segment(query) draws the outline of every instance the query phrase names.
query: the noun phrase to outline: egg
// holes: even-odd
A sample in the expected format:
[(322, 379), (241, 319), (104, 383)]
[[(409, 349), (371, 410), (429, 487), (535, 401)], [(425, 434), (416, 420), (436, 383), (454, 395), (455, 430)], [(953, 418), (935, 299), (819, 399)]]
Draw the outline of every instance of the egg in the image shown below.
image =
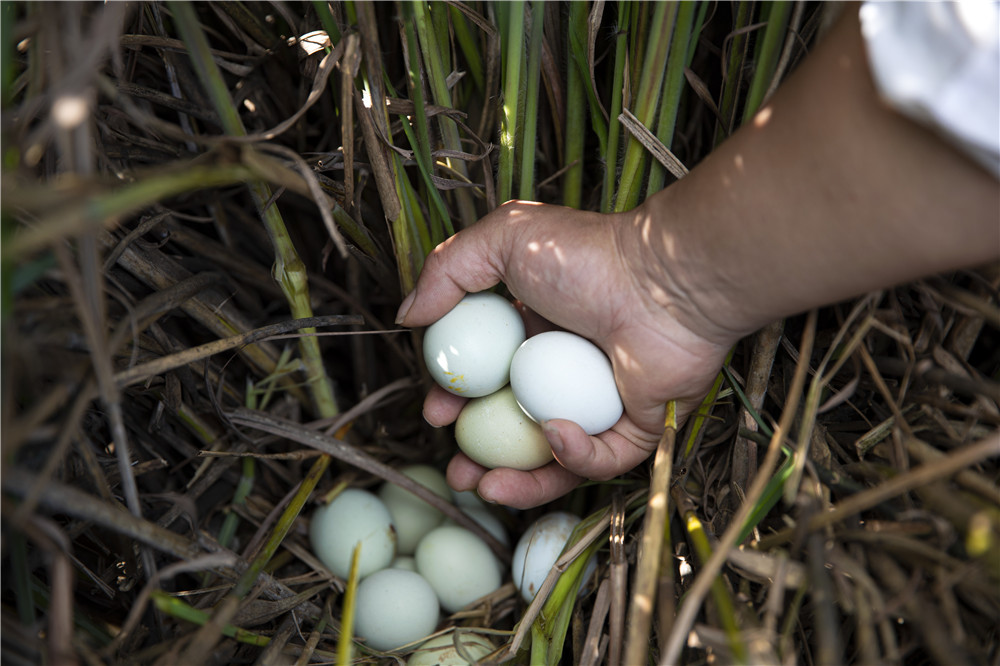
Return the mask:
[(396, 537), (389, 511), (377, 496), (364, 490), (349, 488), (343, 491), (328, 504), (315, 510), (310, 521), (310, 539), (314, 553), (330, 571), (342, 578), (348, 578), (355, 543), (361, 544), (358, 567), (359, 578), (362, 578), (388, 565), (394, 557)]
[[(403, 488), (391, 483), (386, 483), (378, 490), (378, 496), (389, 510), (397, 537), (396, 553), (403, 555), (411, 555), (425, 534), (442, 523), (444, 516), (442, 512)], [(451, 491), (442, 472), (428, 465), (410, 465), (399, 470), (405, 475), (429, 489), (446, 501), (451, 499)]]
[(521, 410), (511, 386), (507, 386), (492, 394), (471, 400), (462, 408), (455, 425), (455, 436), (458, 446), (470, 459), (487, 468), (507, 467), (522, 470), (530, 470), (541, 466), (553, 459), (552, 451), (540, 426)]
[(542, 516), (528, 528), (516, 545), (512, 560), (512, 573), (513, 581), (520, 591), (523, 599), (527, 602), (532, 601), (561, 553), (576, 525), (580, 523), (580, 517), (564, 512), (553, 512)]
[(531, 418), (539, 422), (551, 419), (565, 419), (575, 422), (589, 435), (605, 432), (618, 421), (624, 410), (615, 381), (611, 362), (597, 346), (582, 337), (563, 331), (550, 331), (531, 337), (520, 346), (513, 358), (510, 371), (511, 387), (518, 403)]
[(419, 646), (409, 657), (406, 666), (471, 666), (491, 654), (494, 650), (493, 644), (483, 636), (467, 631), (457, 631), (432, 638)]
[(415, 559), (411, 556), (398, 556), (393, 559), (389, 566), (390, 568), (401, 569), (416, 572), (416, 564)]
[(525, 329), (520, 315), (511, 303), (501, 296), (487, 292), (466, 295), (459, 304), (427, 329), (424, 334), (423, 351), (425, 363), (434, 380), (451, 393), (469, 398), (489, 395), (508, 383), (511, 359), (525, 338)]
[(500, 587), (501, 577), (499, 562), (487, 545), (470, 531), (456, 526), (441, 526), (427, 534), (418, 546), (415, 555), (417, 571), (426, 578), (436, 593), (443, 608), (449, 613), (456, 612), (468, 604)]
[[(478, 506), (465, 506), (461, 507), (462, 511), (471, 518), (499, 542), (505, 546), (509, 546), (509, 539), (506, 531), (500, 520), (484, 505)], [(456, 525), (457, 523), (450, 519), (446, 519), (441, 525)]]
[(395, 568), (389, 568), (373, 573), (359, 584), (356, 592), (354, 624), (355, 633), (366, 640), (368, 645), (378, 650), (392, 650), (421, 639), (432, 633), (437, 625), (439, 610), (437, 598), (430, 584), (418, 573)]

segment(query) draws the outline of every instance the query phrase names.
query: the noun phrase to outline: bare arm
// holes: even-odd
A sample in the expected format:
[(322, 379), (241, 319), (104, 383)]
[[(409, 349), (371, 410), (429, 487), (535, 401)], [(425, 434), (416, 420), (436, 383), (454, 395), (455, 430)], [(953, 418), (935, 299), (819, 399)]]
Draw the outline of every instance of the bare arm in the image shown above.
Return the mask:
[[(448, 468), (448, 480), (457, 490), (477, 489), (485, 499), (524, 508), (544, 503), (570, 490), (583, 478), (608, 479), (632, 468), (648, 456), (662, 431), (665, 402), (676, 399), (683, 418), (707, 392), (728, 348), (743, 336), (778, 318), (929, 274), (982, 263), (1000, 256), (1000, 189), (994, 179), (934, 135), (883, 106), (875, 93), (864, 56), (855, 7), (850, 7), (822, 43), (750, 125), (740, 130), (687, 176), (629, 213), (609, 216), (538, 204), (508, 203), (440, 246), (428, 259), (415, 289), (400, 308), (399, 324), (427, 326), (452, 308), (465, 293), (486, 289), (502, 281), (531, 309), (555, 324), (594, 340), (611, 357), (627, 413), (612, 429), (591, 438), (572, 422), (555, 420), (543, 424), (557, 461), (535, 471), (486, 470), (459, 453)], [(465, 400), (433, 389), (424, 404), (425, 419), (438, 426), (454, 422)]]
[(783, 85), (775, 100), (680, 182), (654, 196), (638, 209), (633, 224), (650, 239), (643, 265), (656, 267), (650, 278), (657, 283), (679, 282), (679, 288), (723, 330), (743, 335), (781, 317), (930, 274), (984, 263), (1000, 255), (1000, 187), (993, 177), (926, 128), (914, 124), (884, 105), (877, 96), (864, 55), (856, 8), (852, 5), (803, 66)]

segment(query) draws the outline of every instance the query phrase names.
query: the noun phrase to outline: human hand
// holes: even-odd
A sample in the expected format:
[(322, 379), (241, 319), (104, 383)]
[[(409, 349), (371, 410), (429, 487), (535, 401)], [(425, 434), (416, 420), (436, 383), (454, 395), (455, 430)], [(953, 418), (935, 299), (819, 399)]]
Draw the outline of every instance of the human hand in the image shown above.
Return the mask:
[[(575, 487), (582, 479), (607, 480), (633, 468), (654, 450), (664, 427), (665, 402), (676, 399), (680, 420), (693, 410), (707, 392), (736, 336), (705, 320), (671, 276), (659, 265), (650, 271), (656, 260), (644, 246), (641, 211), (622, 215), (606, 215), (541, 204), (511, 201), (439, 246), (428, 257), (414, 290), (401, 305), (398, 323), (408, 326), (428, 326), (452, 309), (464, 295), (488, 289), (502, 280), (522, 305), (528, 335), (559, 326), (594, 341), (610, 358), (626, 412), (610, 430), (591, 437), (571, 421), (553, 420), (541, 424), (557, 460), (541, 468), (527, 472), (504, 468), (487, 470), (459, 452), (448, 466), (447, 480), (457, 490), (476, 489), (485, 500), (525, 509), (553, 500)], [(433, 426), (453, 423), (467, 400), (434, 386), (424, 402), (424, 418)]]

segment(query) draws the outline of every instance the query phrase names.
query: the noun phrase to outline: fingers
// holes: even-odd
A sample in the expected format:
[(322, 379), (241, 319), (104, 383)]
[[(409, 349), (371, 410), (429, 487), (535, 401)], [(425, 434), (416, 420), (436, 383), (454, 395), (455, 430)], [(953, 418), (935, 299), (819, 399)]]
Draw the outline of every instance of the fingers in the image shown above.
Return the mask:
[[(488, 469), (474, 462), (462, 453), (456, 454), (449, 463), (446, 475), (449, 485), (457, 491), (474, 490), (486, 501), (521, 509), (531, 508), (554, 500), (571, 491), (584, 479), (606, 480), (632, 469), (647, 457), (651, 449), (646, 449), (647, 442), (641, 439), (638, 445), (618, 432), (609, 431), (598, 436), (589, 436), (577, 425), (569, 421), (553, 420), (545, 423), (544, 428), (557, 460), (535, 470), (523, 471), (506, 468)], [(615, 427), (627, 429), (629, 425), (626, 418)]]
[(474, 293), (493, 287), (504, 278), (505, 267), (502, 258), (508, 226), (505, 222), (513, 216), (521, 204), (513, 202), (500, 207), (478, 223), (441, 243), (426, 259), (415, 288), (402, 303), (397, 314), (396, 324), (412, 327), (429, 325), (449, 312), (466, 293)]
[(423, 414), (425, 421), (433, 427), (440, 427), (448, 425), (455, 421), (468, 399), (452, 394), (436, 384), (429, 391), (424, 401)]
[(529, 509), (552, 501), (574, 489), (583, 479), (554, 462), (535, 470), (525, 471), (503, 468), (489, 470), (473, 462), (460, 452), (450, 462), (446, 475), (449, 485), (456, 490), (476, 490), (483, 500), (519, 509)]
[(545, 422), (543, 428), (557, 461), (566, 469), (578, 476), (595, 480), (608, 480), (630, 470), (646, 459), (657, 443), (647, 434), (630, 433), (629, 438), (619, 432), (633, 430), (629, 418), (623, 417), (613, 429), (595, 436), (587, 435), (580, 426), (570, 421), (555, 419)]

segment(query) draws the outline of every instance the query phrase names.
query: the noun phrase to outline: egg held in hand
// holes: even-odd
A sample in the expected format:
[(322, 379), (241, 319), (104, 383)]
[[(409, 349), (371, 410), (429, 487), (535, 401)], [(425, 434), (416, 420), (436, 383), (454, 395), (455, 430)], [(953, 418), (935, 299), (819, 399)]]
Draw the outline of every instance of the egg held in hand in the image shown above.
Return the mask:
[(310, 539), (314, 553), (335, 575), (346, 579), (349, 575), (354, 544), (361, 544), (358, 569), (360, 579), (389, 565), (394, 557), (396, 538), (389, 511), (378, 497), (364, 490), (349, 488), (343, 491), (328, 504), (315, 510), (310, 521)]
[(462, 409), (455, 426), (455, 436), (458, 446), (470, 459), (487, 468), (506, 467), (521, 470), (530, 470), (540, 467), (553, 459), (552, 451), (540, 426), (524, 413), (515, 398), (511, 387), (507, 386), (492, 394), (469, 401)]
[(489, 395), (508, 383), (511, 360), (515, 352), (525, 339), (525, 329), (520, 315), (511, 303), (501, 296), (487, 292), (466, 295), (460, 303), (425, 331), (423, 346), (424, 360), (430, 374), (437, 383), (453, 394), (471, 398)]
[(600, 349), (589, 340), (565, 331), (549, 331), (529, 338), (519, 347), (512, 360), (510, 372), (510, 384), (518, 404), (535, 421), (542, 422), (552, 419), (564, 419), (577, 423), (587, 434), (594, 435), (610, 429), (620, 418), (624, 409), (615, 381), (611, 362)]

